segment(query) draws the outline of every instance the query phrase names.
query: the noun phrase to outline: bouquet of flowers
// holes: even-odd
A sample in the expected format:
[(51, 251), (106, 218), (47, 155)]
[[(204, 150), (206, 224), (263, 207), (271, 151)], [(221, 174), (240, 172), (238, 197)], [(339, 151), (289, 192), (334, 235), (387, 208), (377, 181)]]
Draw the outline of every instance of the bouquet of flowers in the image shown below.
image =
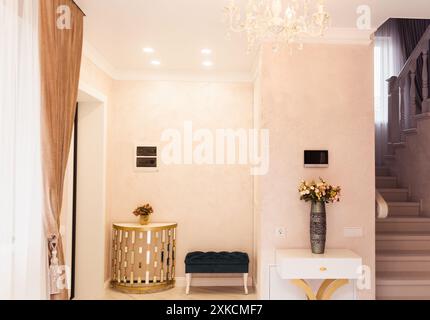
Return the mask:
[(151, 205), (150, 204), (146, 204), (143, 206), (141, 206), (134, 210), (133, 214), (138, 217), (141, 216), (148, 216), (153, 213), (153, 209)]
[(329, 184), (321, 178), (319, 184), (314, 181), (308, 182), (302, 181), (299, 187), (300, 199), (307, 202), (311, 201), (313, 202), (334, 203), (340, 201), (340, 196), (341, 188), (338, 186), (333, 186)]

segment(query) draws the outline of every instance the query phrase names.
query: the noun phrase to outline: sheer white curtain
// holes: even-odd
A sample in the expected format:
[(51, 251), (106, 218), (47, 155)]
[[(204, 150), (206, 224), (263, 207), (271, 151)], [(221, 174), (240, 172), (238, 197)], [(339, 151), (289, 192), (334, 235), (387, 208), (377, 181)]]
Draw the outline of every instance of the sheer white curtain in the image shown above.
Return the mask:
[(400, 41), (400, 36), (395, 21), (389, 20), (378, 30), (375, 38), (374, 59), (374, 75), (375, 79), (374, 83), (375, 89), (375, 122), (376, 144), (376, 165), (383, 165), (384, 157), (387, 153), (388, 133), (388, 85), (387, 81), (390, 77), (398, 75), (405, 62), (402, 51)]
[(0, 0), (0, 151), (0, 275), (1, 279), (0, 292), (0, 299), (46, 299), (46, 247), (44, 240), (42, 212), (42, 187), (40, 149), (40, 83), (38, 33), (38, 0)]

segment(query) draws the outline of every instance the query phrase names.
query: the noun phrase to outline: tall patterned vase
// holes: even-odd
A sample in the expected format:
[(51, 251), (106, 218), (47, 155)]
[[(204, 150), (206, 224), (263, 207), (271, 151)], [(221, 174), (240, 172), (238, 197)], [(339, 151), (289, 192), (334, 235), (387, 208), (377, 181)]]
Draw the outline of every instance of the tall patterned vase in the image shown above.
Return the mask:
[(312, 254), (324, 254), (325, 250), (326, 236), (326, 217), (325, 202), (312, 202), (311, 208), (310, 225), (310, 235)]

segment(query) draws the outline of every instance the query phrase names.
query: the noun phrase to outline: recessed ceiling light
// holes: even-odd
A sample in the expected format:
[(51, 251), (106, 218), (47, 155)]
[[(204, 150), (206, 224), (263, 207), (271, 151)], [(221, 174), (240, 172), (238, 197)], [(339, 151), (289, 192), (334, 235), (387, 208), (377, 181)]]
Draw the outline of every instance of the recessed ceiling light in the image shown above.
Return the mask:
[(144, 49), (143, 47), (143, 52), (146, 53), (151, 54), (149, 53), (154, 53), (155, 51), (153, 48), (149, 47), (145, 47)]
[(202, 48), (201, 53), (205, 55), (210, 55), (212, 52), (212, 50), (207, 48), (203, 49)]
[(205, 61), (201, 64), (204, 65), (202, 66), (209, 67), (213, 66), (213, 62), (211, 61)]
[(157, 60), (153, 60), (152, 59), (151, 64), (155, 66), (159, 66), (161, 63), (161, 62)]

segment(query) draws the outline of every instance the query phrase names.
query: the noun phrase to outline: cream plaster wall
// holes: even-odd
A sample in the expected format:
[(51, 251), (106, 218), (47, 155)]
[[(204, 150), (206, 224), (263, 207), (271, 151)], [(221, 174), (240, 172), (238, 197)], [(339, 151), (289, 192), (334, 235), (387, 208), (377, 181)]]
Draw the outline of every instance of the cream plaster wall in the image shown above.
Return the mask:
[[(84, 88), (96, 93), (98, 95), (103, 95), (106, 99), (102, 108), (106, 108), (106, 118), (110, 119), (110, 104), (113, 80), (93, 62), (87, 57), (83, 55), (82, 59), (80, 77), (80, 88)], [(99, 250), (104, 250), (106, 264), (105, 262), (104, 279), (108, 281), (110, 274), (109, 266), (110, 250), (110, 241), (109, 237), (106, 237), (104, 247)], [(105, 225), (105, 234), (109, 235), (111, 231), (110, 221), (107, 210), (106, 214)], [(87, 241), (91, 241), (91, 239), (86, 239)], [(95, 235), (96, 238), (99, 235)]]
[(138, 219), (131, 213), (137, 206), (148, 202), (153, 205), (155, 212), (152, 219), (157, 222), (168, 222), (173, 221), (178, 223), (177, 256), (177, 277), (184, 277), (184, 259), (187, 252), (198, 250), (207, 251), (236, 250), (248, 252), (252, 259), (253, 247), (253, 179), (247, 165), (165, 165), (160, 161), (159, 171), (154, 173), (136, 172), (134, 168), (134, 147), (136, 143), (158, 144), (160, 148), (164, 145), (160, 140), (163, 131), (169, 128), (183, 130), (184, 121), (192, 121), (194, 130), (203, 128), (213, 130), (220, 128), (245, 129), (253, 128), (252, 115), (253, 91), (252, 84), (242, 83), (232, 83), (115, 81), (113, 86), (109, 125), (107, 192), (107, 208), (110, 222), (134, 222)]
[[(342, 201), (338, 204), (328, 206), (328, 248), (349, 248), (359, 253), (374, 274), (375, 256), (374, 121), (373, 108), (373, 50), (372, 46), (347, 45), (307, 44), (302, 51), (296, 51), (290, 54), (288, 50), (276, 54), (268, 47), (264, 47), (261, 70), (261, 127), (270, 129), (270, 173), (260, 178), (259, 184), (261, 207), (261, 234), (258, 260), (261, 261), (258, 279), (260, 297), (268, 298), (268, 265), (274, 262), (275, 248), (309, 248), (309, 218), (310, 204), (299, 201), (297, 189), (300, 180), (323, 177), (333, 183), (341, 185), (343, 189)], [(328, 149), (330, 153), (330, 167), (326, 169), (305, 169), (303, 165), (303, 153), (305, 149)], [(344, 238), (344, 227), (361, 227), (364, 234), (362, 238)], [(373, 299), (375, 294), (374, 275), (373, 273), (372, 289), (360, 292), (361, 299)], [(279, 225), (287, 228), (287, 238), (283, 240), (275, 237), (275, 229)]]
[(104, 270), (108, 260), (106, 254), (106, 236), (105, 231), (106, 220), (105, 209), (106, 201), (105, 197), (106, 173), (105, 167), (106, 159), (105, 149), (106, 131), (106, 109), (103, 102), (80, 102), (78, 113), (78, 136), (77, 169), (76, 236), (76, 299), (99, 299), (103, 297), (105, 276), (100, 270)]
[(92, 62), (89, 58), (84, 55), (82, 58), (80, 76), (80, 84), (88, 85), (93, 89), (108, 97), (110, 96), (112, 88), (113, 80), (103, 71)]

